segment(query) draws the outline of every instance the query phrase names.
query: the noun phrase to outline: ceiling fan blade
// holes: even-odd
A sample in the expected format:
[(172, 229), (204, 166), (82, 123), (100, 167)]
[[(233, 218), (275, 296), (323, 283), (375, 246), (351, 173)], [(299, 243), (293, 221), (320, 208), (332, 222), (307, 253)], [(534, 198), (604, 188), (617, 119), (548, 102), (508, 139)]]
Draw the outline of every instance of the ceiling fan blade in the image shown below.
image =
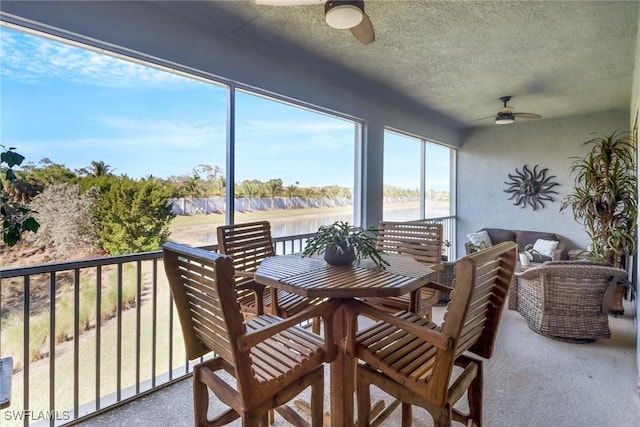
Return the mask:
[(372, 43), (375, 39), (374, 29), (368, 15), (364, 13), (362, 21), (356, 26), (349, 29), (355, 38), (365, 45)]
[(542, 117), (543, 116), (534, 113), (518, 112), (512, 114), (518, 118), (531, 119), (538, 119)]
[(481, 120), (485, 120), (490, 118), (494, 118), (496, 117), (495, 115), (491, 115), (491, 116), (484, 117), (472, 120), (472, 122), (480, 121)]
[(328, 0), (255, 0), (255, 5), (274, 6), (294, 6), (315, 5), (323, 4)]

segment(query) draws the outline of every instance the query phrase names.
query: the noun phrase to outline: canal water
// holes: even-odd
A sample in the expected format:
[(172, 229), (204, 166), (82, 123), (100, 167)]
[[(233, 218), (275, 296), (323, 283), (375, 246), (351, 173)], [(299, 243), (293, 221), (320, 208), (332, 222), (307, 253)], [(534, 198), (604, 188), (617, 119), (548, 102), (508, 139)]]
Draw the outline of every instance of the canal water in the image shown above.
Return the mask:
[[(320, 226), (332, 224), (337, 221), (343, 221), (353, 224), (353, 215), (350, 213), (322, 213), (318, 212), (313, 214), (289, 217), (285, 216), (281, 217), (269, 218), (273, 237), (279, 237), (296, 235), (316, 232)], [(415, 209), (398, 209), (385, 212), (384, 219), (390, 221), (409, 221), (418, 219), (419, 215)], [(217, 243), (217, 239), (215, 231), (204, 230), (197, 238), (199, 245), (209, 245)], [(430, 212), (428, 217), (448, 216), (448, 211)]]

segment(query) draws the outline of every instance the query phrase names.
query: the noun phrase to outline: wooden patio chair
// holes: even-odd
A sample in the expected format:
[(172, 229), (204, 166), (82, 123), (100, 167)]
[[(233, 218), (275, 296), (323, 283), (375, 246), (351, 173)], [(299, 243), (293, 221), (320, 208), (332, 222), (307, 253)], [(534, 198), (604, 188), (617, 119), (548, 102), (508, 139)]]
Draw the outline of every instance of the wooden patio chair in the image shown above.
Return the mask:
[[(402, 426), (410, 426), (412, 422), (411, 404), (421, 406), (432, 415), (436, 427), (449, 426), (455, 421), (471, 426), (480, 426), (482, 422), (482, 360), (470, 354), (484, 358), (491, 358), (502, 311), (516, 263), (517, 247), (514, 242), (505, 242), (460, 259), (456, 263), (455, 286), (442, 324), (438, 326), (423, 317), (407, 311), (391, 315), (361, 302), (352, 301), (347, 308), (349, 327), (345, 351), (350, 356), (355, 356), (363, 362), (357, 366), (357, 381), (359, 426), (377, 425), (402, 402)], [(375, 385), (398, 400), (382, 411), (376, 420), (371, 420), (370, 385)], [(354, 333), (358, 314), (378, 321), (369, 327)], [(466, 391), (469, 410), (466, 414), (452, 406), (465, 395)]]
[[(270, 224), (267, 220), (248, 223), (218, 226), (217, 233), (219, 252), (232, 258), (235, 271), (235, 280), (239, 304), (243, 313), (254, 314), (261, 314), (268, 312), (286, 318), (296, 314), (305, 309), (310, 305), (318, 304), (320, 300), (307, 298), (281, 290), (270, 289), (255, 282), (254, 277), (255, 271), (265, 257), (275, 256)], [(312, 323), (313, 333), (319, 333), (319, 324), (316, 318)]]
[(374, 298), (368, 298), (364, 301), (390, 313), (405, 310), (414, 312), (431, 319), (433, 305), (437, 302), (438, 291), (450, 292), (451, 287), (439, 284), (439, 274), (443, 267), (441, 260), (442, 238), (442, 225), (431, 223), (414, 221), (410, 222), (401, 222), (381, 221), (378, 227), (377, 249), (386, 253), (400, 254), (410, 256), (420, 262), (430, 265), (438, 274), (435, 282), (413, 293), (396, 297)]
[[(266, 426), (268, 411), (274, 409), (293, 425), (308, 425), (302, 417), (285, 404), (310, 385), (311, 389), (312, 426), (321, 426), (323, 417), (324, 362), (331, 362), (336, 356), (332, 333), (332, 316), (337, 307), (333, 301), (310, 307), (286, 320), (270, 314), (256, 315), (252, 320), (246, 321), (240, 310), (235, 291), (233, 261), (227, 256), (174, 243), (165, 243), (163, 247), (165, 268), (181, 324), (187, 355), (190, 360), (200, 358), (212, 351), (216, 356), (195, 366), (193, 376), (195, 426), (221, 426), (241, 417), (243, 426)], [(325, 339), (296, 325), (317, 315), (325, 319)], [(209, 388), (230, 409), (208, 421), (209, 393)], [(222, 370), (236, 379), (235, 385), (229, 383), (218, 374)]]

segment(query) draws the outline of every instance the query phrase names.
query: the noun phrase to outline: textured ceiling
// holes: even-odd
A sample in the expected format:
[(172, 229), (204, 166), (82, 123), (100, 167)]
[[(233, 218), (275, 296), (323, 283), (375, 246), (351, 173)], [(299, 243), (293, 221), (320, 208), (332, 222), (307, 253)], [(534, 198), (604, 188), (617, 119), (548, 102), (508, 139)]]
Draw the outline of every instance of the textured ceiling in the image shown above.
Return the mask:
[(619, 108), (629, 109), (640, 2), (587, 1), (418, 1), (366, 0), (366, 11), (375, 27), (376, 41), (366, 47), (354, 39), (348, 30), (335, 30), (325, 23), (322, 5), (286, 7), (259, 6), (252, 1), (157, 2), (157, 6), (178, 14), (211, 32), (212, 37), (224, 37), (277, 58), (284, 63), (309, 68), (361, 90), (376, 90), (404, 97), (453, 119), (461, 127), (493, 124), (491, 119), (474, 121), (495, 114), (501, 107), (499, 97), (507, 94), (514, 97), (510, 104), (518, 112), (540, 113), (544, 119)]

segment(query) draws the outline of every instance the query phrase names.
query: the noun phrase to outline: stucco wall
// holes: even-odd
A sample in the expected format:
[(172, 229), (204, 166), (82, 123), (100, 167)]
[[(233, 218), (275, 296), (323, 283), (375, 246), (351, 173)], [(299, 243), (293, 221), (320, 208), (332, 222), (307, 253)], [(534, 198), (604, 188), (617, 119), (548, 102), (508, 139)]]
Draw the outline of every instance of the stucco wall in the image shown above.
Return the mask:
[[(593, 137), (592, 133), (609, 134), (615, 130), (627, 130), (629, 126), (629, 111), (621, 110), (572, 117), (554, 120), (522, 121), (507, 126), (493, 126), (472, 131), (464, 140), (458, 154), (457, 209), (458, 219), (457, 244), (458, 256), (463, 255), (467, 234), (484, 227), (491, 227), (553, 232), (568, 238), (570, 247), (587, 247), (588, 241), (584, 228), (574, 220), (570, 211), (559, 212), (561, 199), (571, 190), (574, 180), (570, 173), (571, 157), (584, 155), (587, 150), (579, 145)], [(548, 168), (547, 176), (554, 174), (559, 185), (554, 188), (558, 192), (553, 203), (546, 202), (544, 208), (535, 211), (530, 207), (514, 206), (504, 191), (509, 173), (513, 173), (517, 167), (520, 172), (525, 164), (531, 167), (538, 165), (542, 168)]]
[[(636, 46), (634, 74), (634, 79), (632, 87), (631, 103), (630, 107), (631, 113), (631, 125), (636, 124), (635, 132), (636, 142), (640, 141), (640, 32), (638, 32)], [(633, 306), (635, 311), (636, 328), (637, 350), (637, 361), (636, 370), (640, 365), (640, 338), (640, 323), (638, 320), (638, 309), (639, 303), (637, 297), (633, 302)], [(635, 280), (636, 286), (636, 290), (638, 290), (638, 281), (637, 274), (640, 269), (640, 256), (636, 256), (637, 263), (635, 272), (636, 274)], [(640, 369), (639, 371), (638, 386), (640, 391)], [(640, 164), (640, 149), (638, 153), (638, 164)]]

